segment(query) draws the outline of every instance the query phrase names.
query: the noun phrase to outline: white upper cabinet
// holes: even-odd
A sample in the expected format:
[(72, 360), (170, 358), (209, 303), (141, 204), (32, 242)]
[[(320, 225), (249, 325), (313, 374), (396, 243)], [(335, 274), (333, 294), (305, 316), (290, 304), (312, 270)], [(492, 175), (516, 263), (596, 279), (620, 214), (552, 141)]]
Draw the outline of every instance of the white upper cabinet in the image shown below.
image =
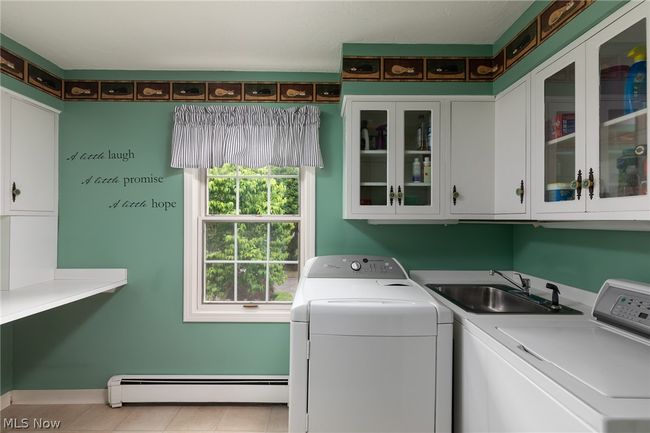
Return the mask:
[(404, 97), (398, 100), (381, 100), (371, 97), (346, 97), (344, 104), (345, 130), (344, 187), (344, 217), (350, 219), (391, 219), (434, 218), (440, 214), (439, 194), (441, 177), (440, 172), (440, 102)]
[(511, 218), (522, 219), (528, 217), (529, 189), (528, 169), (529, 159), (529, 103), (530, 81), (528, 76), (497, 96), (495, 103), (495, 119), (494, 212), (496, 217), (506, 219)]
[(585, 212), (585, 197), (583, 183), (586, 179), (584, 171), (585, 161), (585, 129), (584, 106), (585, 97), (584, 74), (584, 46), (579, 46), (550, 65), (533, 75), (533, 89), (532, 190), (535, 213), (538, 219), (549, 219), (553, 213)]
[(605, 212), (650, 211), (650, 197), (648, 193), (648, 137), (646, 48), (648, 39), (647, 32), (647, 16), (635, 10), (625, 15), (588, 40), (586, 44), (587, 72), (587, 141), (589, 145), (587, 153), (586, 173), (591, 186), (586, 203), (588, 212)]
[(533, 74), (533, 119), (532, 158), (533, 218), (540, 220), (650, 220), (650, 196), (648, 192), (648, 139), (646, 46), (648, 41), (647, 28), (647, 5), (641, 4), (604, 26), (575, 48)]
[(58, 176), (58, 112), (45, 106), (3, 90), (1, 93), (2, 105), (1, 121), (2, 131), (0, 156), (2, 171), (0, 178), (0, 215), (33, 215), (56, 214), (57, 210)]
[(451, 101), (450, 171), (450, 178), (449, 207), (451, 215), (474, 214), (491, 215), (494, 210), (494, 136), (495, 128), (494, 101)]

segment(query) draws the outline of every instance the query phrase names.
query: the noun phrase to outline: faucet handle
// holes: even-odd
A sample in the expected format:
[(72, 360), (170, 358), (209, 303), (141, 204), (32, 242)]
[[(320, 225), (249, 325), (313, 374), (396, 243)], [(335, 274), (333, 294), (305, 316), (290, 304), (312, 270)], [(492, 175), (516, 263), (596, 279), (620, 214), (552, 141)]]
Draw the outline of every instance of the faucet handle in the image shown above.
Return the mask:
[(551, 309), (556, 310), (558, 310), (562, 308), (559, 304), (559, 296), (560, 292), (558, 287), (557, 286), (557, 285), (551, 283), (547, 283), (545, 287), (553, 291), (552, 296), (552, 300)]
[(529, 278), (524, 278), (521, 273), (516, 274), (518, 275), (521, 282), (523, 288), (528, 289), (531, 287)]

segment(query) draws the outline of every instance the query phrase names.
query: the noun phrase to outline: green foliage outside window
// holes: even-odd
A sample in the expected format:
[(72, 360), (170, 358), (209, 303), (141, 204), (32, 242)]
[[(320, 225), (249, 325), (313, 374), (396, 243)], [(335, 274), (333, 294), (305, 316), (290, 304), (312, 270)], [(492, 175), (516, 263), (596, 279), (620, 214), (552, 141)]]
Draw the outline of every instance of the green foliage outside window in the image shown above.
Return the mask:
[[(299, 215), (299, 184), (297, 168), (269, 168), (255, 169), (239, 168), (239, 213), (237, 209), (237, 171), (233, 165), (210, 170), (209, 175), (225, 175), (234, 177), (208, 177), (209, 213), (215, 215)], [(281, 261), (298, 261), (298, 222), (207, 222), (205, 228), (206, 247), (205, 260), (244, 260), (267, 261)], [(266, 291), (266, 263), (206, 263), (206, 301), (265, 301)], [(269, 301), (291, 301), (293, 296), (290, 285), (297, 276), (298, 264), (270, 263), (269, 268)], [(268, 173), (297, 176), (282, 178), (267, 177)], [(235, 274), (237, 279), (237, 300), (235, 296)], [(237, 251), (235, 251), (235, 236), (237, 236)], [(257, 176), (252, 179), (240, 176)]]

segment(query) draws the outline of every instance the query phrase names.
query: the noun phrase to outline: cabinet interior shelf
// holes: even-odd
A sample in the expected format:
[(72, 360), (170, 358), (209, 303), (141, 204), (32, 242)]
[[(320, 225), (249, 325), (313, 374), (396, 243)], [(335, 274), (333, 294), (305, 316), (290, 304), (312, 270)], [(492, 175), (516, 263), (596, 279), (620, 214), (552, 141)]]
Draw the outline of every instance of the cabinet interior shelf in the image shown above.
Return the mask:
[(646, 108), (630, 113), (624, 115), (607, 121), (602, 123), (602, 126), (605, 127), (613, 126), (636, 118), (641, 116), (647, 114), (647, 108)]
[(378, 187), (384, 186), (383, 187), (387, 186), (387, 182), (361, 182), (361, 186)]
[(127, 269), (55, 269), (54, 274), (54, 279), (39, 283), (10, 290), (0, 290), (0, 323), (4, 324), (86, 298), (105, 292), (113, 292), (118, 288), (127, 284)]
[(429, 155), (431, 152), (431, 150), (405, 150), (405, 154), (409, 154), (424, 155)]
[(383, 149), (385, 150), (361, 150), (361, 155), (376, 156), (387, 155), (387, 150)]
[(575, 138), (576, 134), (575, 133), (571, 133), (571, 134), (564, 135), (560, 137), (550, 140), (546, 141), (547, 146), (548, 145), (552, 145), (561, 143)]
[(409, 182), (405, 183), (405, 186), (414, 187), (430, 187), (431, 185), (431, 183), (419, 182)]

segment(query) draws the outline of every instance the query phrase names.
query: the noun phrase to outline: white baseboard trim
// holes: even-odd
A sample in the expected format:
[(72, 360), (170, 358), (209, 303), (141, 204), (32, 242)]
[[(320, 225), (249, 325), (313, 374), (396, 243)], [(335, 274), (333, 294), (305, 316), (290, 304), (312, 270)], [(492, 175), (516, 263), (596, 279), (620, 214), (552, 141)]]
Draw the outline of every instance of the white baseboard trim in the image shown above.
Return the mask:
[(12, 391), (9, 391), (4, 394), (0, 395), (0, 410), (4, 410), (4, 409), (12, 404), (11, 397), (12, 399)]
[(10, 404), (16, 405), (29, 404), (38, 404), (42, 405), (55, 404), (107, 404), (107, 389), (79, 389), (77, 390), (15, 390), (11, 391), (11, 395)]

